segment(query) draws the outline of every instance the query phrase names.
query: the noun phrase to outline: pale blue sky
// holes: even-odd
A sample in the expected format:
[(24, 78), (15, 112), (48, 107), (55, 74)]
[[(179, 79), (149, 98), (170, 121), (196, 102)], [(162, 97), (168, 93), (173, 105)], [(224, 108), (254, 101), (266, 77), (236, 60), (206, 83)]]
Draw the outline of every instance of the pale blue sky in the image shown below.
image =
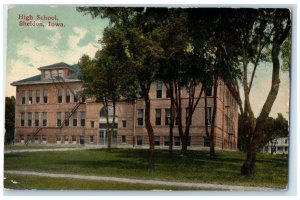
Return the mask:
[[(7, 41), (6, 96), (10, 96), (15, 95), (15, 87), (9, 85), (11, 82), (39, 74), (37, 68), (43, 66), (60, 62), (65, 62), (69, 64), (77, 63), (82, 54), (89, 54), (92, 58), (100, 46), (97, 40), (101, 38), (103, 30), (108, 24), (108, 20), (98, 19), (92, 19), (90, 15), (85, 15), (76, 11), (75, 7), (67, 6), (52, 7), (48, 6), (15, 6), (9, 8), (8, 12), (7, 35)], [(253, 109), (256, 116), (259, 113), (270, 89), (271, 79), (271, 65), (263, 62), (258, 69), (251, 94), (251, 100)], [(271, 116), (276, 117), (279, 111), (286, 117), (288, 116), (289, 96), (289, 77), (288, 72), (284, 73), (280, 72), (281, 82), (278, 96), (272, 109)], [(20, 14), (31, 15), (35, 18), (38, 15), (54, 16), (55, 15), (59, 18), (59, 22), (64, 23), (65, 27), (61, 28), (52, 28), (47, 26), (48, 21), (44, 21), (46, 27), (26, 27), (18, 26), (19, 21), (18, 17)], [(38, 21), (34, 19), (31, 21)]]
[[(8, 9), (7, 42), (7, 75), (6, 96), (10, 96), (15, 95), (15, 88), (9, 85), (11, 82), (36, 75), (40, 72), (36, 69), (39, 67), (60, 62), (65, 62), (69, 64), (77, 63), (82, 54), (87, 54), (93, 57), (95, 53), (100, 47), (99, 43), (97, 42), (102, 36), (103, 29), (108, 25), (108, 20), (92, 19), (90, 15), (84, 15), (81, 13), (77, 12), (75, 7), (67, 6), (54, 7), (44, 6), (13, 6)], [(55, 27), (55, 28), (47, 26), (48, 21), (43, 21), (46, 27), (40, 27), (30, 26), (32, 27), (18, 26), (19, 22), (18, 15), (33, 15), (33, 21), (38, 21), (35, 16), (40, 15), (52, 16), (56, 15), (59, 20), (54, 22), (63, 23), (66, 27)]]

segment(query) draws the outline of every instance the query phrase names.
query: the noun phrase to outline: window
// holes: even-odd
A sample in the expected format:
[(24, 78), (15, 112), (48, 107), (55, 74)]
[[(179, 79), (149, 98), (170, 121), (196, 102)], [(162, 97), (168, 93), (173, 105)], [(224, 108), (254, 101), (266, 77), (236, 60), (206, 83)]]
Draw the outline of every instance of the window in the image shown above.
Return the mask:
[(188, 136), (187, 141), (187, 146), (191, 146), (191, 136)]
[(28, 114), (28, 127), (32, 127), (32, 114), (30, 111)]
[(154, 146), (155, 145), (156, 146), (160, 146), (160, 137), (159, 136), (155, 136)]
[(168, 136), (164, 136), (164, 146), (169, 146), (170, 142), (170, 137)]
[(78, 102), (78, 91), (76, 87), (74, 90), (74, 102)]
[(207, 107), (207, 117), (206, 115), (207, 124), (210, 125), (212, 124), (212, 112), (211, 114), (212, 108), (211, 107)]
[(40, 89), (36, 90), (36, 102), (37, 104), (40, 103), (40, 90), (38, 90)]
[(165, 110), (165, 125), (170, 125), (171, 120), (171, 116), (170, 109), (168, 108), (166, 109)]
[[(192, 118), (189, 119), (189, 108), (186, 108), (186, 124), (187, 124), (191, 125), (192, 123)], [(188, 121), (189, 120), (191, 121)]]
[(95, 128), (95, 124), (94, 121), (91, 121), (91, 128)]
[(24, 90), (22, 90), (22, 104), (25, 104), (26, 100), (26, 91)]
[(118, 143), (118, 131), (114, 130), (113, 133), (113, 135), (112, 142), (116, 144)]
[(27, 135), (27, 140), (30, 144), (32, 140), (31, 138), (31, 135)]
[(77, 143), (76, 136), (72, 136), (72, 143), (75, 144)]
[(29, 90), (29, 104), (32, 104), (33, 102), (33, 91), (31, 90)]
[(56, 136), (56, 142), (59, 143), (61, 142), (61, 138), (58, 134), (58, 136)]
[(85, 125), (86, 113), (85, 112), (81, 112), (81, 127), (84, 127)]
[(52, 78), (56, 78), (58, 75), (58, 71), (56, 70), (52, 70), (51, 72)]
[(288, 150), (288, 147), (285, 147), (285, 152), (289, 151)]
[(143, 126), (143, 114), (144, 116), (143, 111), (144, 113), (143, 109), (138, 109), (138, 126)]
[(47, 143), (47, 136), (45, 135), (42, 136), (42, 141), (43, 143)]
[(287, 138), (286, 140), (285, 138), (285, 144), (289, 143), (288, 142)]
[(48, 103), (48, 91), (49, 90), (45, 89), (43, 91), (43, 101), (44, 103)]
[(24, 135), (20, 135), (20, 139), (21, 143), (24, 143)]
[(44, 127), (47, 126), (47, 112), (43, 112), (43, 125)]
[(63, 78), (64, 76), (64, 71), (63, 70), (59, 70), (58, 72), (58, 76)]
[(156, 97), (158, 98), (162, 98), (162, 81), (158, 80), (160, 81), (157, 81), (156, 93)]
[(58, 91), (58, 103), (62, 103), (62, 98), (63, 94), (61, 93), (63, 93), (63, 89), (61, 88), (59, 88)]
[(70, 117), (70, 113), (69, 112), (65, 112), (65, 126), (68, 127), (69, 125)]
[(73, 115), (73, 127), (77, 127), (77, 112), (75, 111)]
[(39, 127), (39, 112), (35, 112), (35, 127)]
[(64, 139), (65, 143), (65, 144), (69, 144), (69, 136), (65, 136), (65, 141)]
[(156, 111), (156, 117), (155, 124), (160, 126), (161, 124), (161, 109), (155, 109)]
[(208, 86), (205, 88), (205, 92), (206, 96), (212, 96), (212, 86)]
[(62, 124), (62, 113), (61, 112), (57, 112), (57, 125), (59, 128)]
[(126, 143), (127, 141), (127, 140), (126, 136), (122, 136), (122, 143)]
[(137, 136), (137, 145), (143, 145), (143, 137), (141, 136)]
[(90, 143), (94, 143), (95, 139), (94, 140), (95, 136), (90, 136)]
[(127, 124), (126, 120), (122, 120), (122, 127), (125, 128), (127, 127)]
[(66, 91), (66, 103), (70, 103), (70, 90), (68, 88)]
[(25, 113), (23, 111), (21, 114), (21, 126), (24, 127), (25, 125)]
[(46, 79), (50, 79), (50, 71), (49, 70), (45, 70), (44, 74), (45, 72), (44, 78)]
[(39, 143), (39, 136), (36, 136), (34, 137), (35, 143)]
[(209, 137), (205, 136), (204, 139), (204, 147), (210, 147), (210, 141)]
[(168, 84), (166, 84), (166, 98), (171, 98), (171, 94), (170, 85)]
[(180, 146), (181, 145), (181, 141), (179, 136), (175, 136), (174, 138), (175, 142), (175, 146)]

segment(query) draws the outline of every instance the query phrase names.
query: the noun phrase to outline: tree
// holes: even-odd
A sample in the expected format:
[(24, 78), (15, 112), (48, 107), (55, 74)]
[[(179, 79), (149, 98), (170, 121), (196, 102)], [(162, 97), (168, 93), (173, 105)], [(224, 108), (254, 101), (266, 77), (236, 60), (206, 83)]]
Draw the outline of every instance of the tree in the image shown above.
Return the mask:
[[(200, 73), (198, 75), (204, 88), (205, 116), (205, 130), (207, 138), (209, 138), (210, 146), (210, 153), (211, 157), (215, 157), (215, 121), (217, 113), (217, 106), (218, 90), (223, 81), (227, 84), (227, 83), (240, 76), (240, 69), (239, 71), (236, 64), (237, 57), (235, 53), (235, 47), (232, 45), (234, 38), (230, 36), (231, 32), (227, 30), (227, 14), (232, 10), (224, 9), (189, 9), (189, 19), (192, 45), (194, 54), (199, 64), (202, 68)], [(207, 100), (207, 92), (211, 92), (212, 90), (213, 105), (208, 113)]]
[(13, 142), (14, 138), (15, 119), (15, 104), (16, 100), (14, 96), (10, 96), (12, 97), (6, 97), (5, 100), (5, 144), (9, 144)]
[(161, 17), (160, 13), (162, 9), (134, 8), (104, 8), (92, 7), (88, 8), (82, 7), (84, 8), (77, 8), (78, 11), (88, 13), (95, 17), (109, 18), (111, 27), (115, 28), (116, 30), (124, 35), (125, 51), (129, 65), (133, 67), (134, 74), (139, 86), (140, 96), (144, 99), (145, 107), (145, 124), (149, 139), (149, 147), (150, 151), (149, 158), (150, 169), (154, 166), (154, 131), (150, 120), (151, 112), (151, 103), (149, 94), (151, 83), (158, 77), (156, 77), (158, 69), (160, 56), (162, 55), (162, 49), (157, 41), (159, 38), (159, 33), (157, 30), (157, 23)]
[[(126, 66), (127, 58), (124, 47), (124, 39), (119, 31), (113, 27), (105, 29), (104, 36), (101, 42), (103, 48), (97, 52), (94, 59), (91, 59), (85, 55), (80, 59), (81, 77), (85, 82), (84, 86), (85, 88), (83, 94), (92, 97), (96, 97), (97, 101), (102, 102), (105, 110), (108, 136), (108, 150), (110, 151), (111, 148), (112, 136), (114, 132), (116, 111), (116, 103), (121, 100), (130, 100), (134, 99), (135, 93), (135, 83), (132, 76), (132, 72), (130, 66)], [(111, 105), (112, 103), (112, 122), (109, 121), (109, 117), (110, 113), (109, 109)]]
[(266, 121), (265, 125), (263, 129), (263, 133), (260, 144), (260, 148), (261, 148), (270, 142), (271, 142), (272, 146), (271, 147), (271, 153), (273, 154), (276, 147), (277, 142), (278, 138), (283, 137), (288, 137), (289, 132), (288, 127), (288, 122), (283, 116), (281, 113), (278, 113), (278, 115), (276, 119), (272, 118), (273, 117), (268, 117)]
[[(245, 121), (243, 128), (246, 140), (247, 157), (241, 169), (241, 173), (248, 176), (254, 174), (254, 170), (256, 158), (256, 153), (259, 149), (260, 140), (263, 134), (263, 129), (277, 95), (280, 83), (279, 75), (280, 69), (279, 56), (282, 44), (288, 37), (291, 25), (290, 12), (286, 9), (237, 9), (229, 13), (227, 25), (229, 30), (231, 30), (231, 37), (236, 39), (234, 43), (238, 51), (234, 51), (240, 57), (241, 69), (243, 74), (241, 83), (243, 88), (244, 98), (243, 103), (238, 88), (238, 79), (228, 84), (228, 86), (237, 100), (240, 110), (242, 116)], [(266, 61), (265, 56), (269, 54), (271, 49), (271, 60), (273, 65), (272, 70), (272, 84), (266, 100), (258, 117), (256, 119), (252, 110), (250, 99), (250, 93), (255, 76), (257, 67), (261, 61)], [(249, 64), (253, 63), (253, 67), (251, 71)], [(251, 74), (250, 80), (249, 77), (250, 72)]]

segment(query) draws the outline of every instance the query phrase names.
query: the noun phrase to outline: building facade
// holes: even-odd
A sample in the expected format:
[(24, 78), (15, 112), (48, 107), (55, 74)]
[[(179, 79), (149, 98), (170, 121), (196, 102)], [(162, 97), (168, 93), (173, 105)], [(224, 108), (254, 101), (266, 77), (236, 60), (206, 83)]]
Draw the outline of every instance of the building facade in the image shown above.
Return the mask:
[(276, 138), (272, 141), (270, 141), (260, 150), (264, 153), (279, 154), (288, 154), (288, 150), (289, 144), (288, 137), (279, 137), (281, 138)]
[[(38, 68), (41, 72), (39, 75), (11, 83), (16, 87), (16, 100), (15, 143), (71, 145), (72, 144), (107, 146), (106, 118), (103, 104), (97, 102), (93, 99), (79, 99), (78, 92), (83, 89), (83, 82), (78, 78), (80, 71), (78, 65), (69, 65), (64, 62)], [(114, 131), (112, 145), (116, 147), (137, 147), (146, 148), (149, 144), (148, 136), (145, 125), (144, 118), (144, 99), (139, 99), (134, 102), (121, 101), (116, 104), (116, 114)], [(238, 127), (238, 112), (237, 103), (224, 83), (220, 81), (217, 93), (217, 108), (215, 124), (215, 140), (217, 149), (237, 149)], [(161, 81), (157, 81), (152, 84), (150, 89), (151, 109), (151, 122), (153, 126), (155, 137), (155, 144), (156, 148), (168, 148), (169, 143), (170, 97), (167, 89)], [(207, 142), (205, 128), (205, 109), (204, 98), (201, 98), (193, 115), (190, 130), (190, 136), (188, 142), (188, 148), (193, 149), (202, 148), (208, 146)], [(207, 94), (207, 118), (210, 123), (213, 105), (212, 89)], [(181, 143), (176, 124), (174, 125), (174, 133), (173, 144), (175, 148), (180, 148)], [(186, 116), (186, 108), (188, 104), (188, 97), (184, 89), (183, 91), (182, 116)], [(108, 109), (109, 116), (109, 120), (112, 121), (112, 110), (110, 106)], [(184, 127), (187, 120), (182, 119)], [(213, 125), (209, 123), (209, 129)]]

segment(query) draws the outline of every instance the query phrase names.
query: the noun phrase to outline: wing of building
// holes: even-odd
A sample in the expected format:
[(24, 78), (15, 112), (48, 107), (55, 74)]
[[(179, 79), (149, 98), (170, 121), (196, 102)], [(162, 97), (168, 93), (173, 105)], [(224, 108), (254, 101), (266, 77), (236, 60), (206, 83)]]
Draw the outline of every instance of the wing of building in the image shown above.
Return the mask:
[[(16, 101), (15, 142), (20, 143), (69, 145), (73, 144), (107, 146), (106, 120), (102, 103), (99, 103), (92, 99), (81, 99), (78, 95), (83, 87), (83, 81), (79, 79), (80, 75), (80, 69), (78, 65), (70, 65), (62, 62), (51, 65), (40, 67), (40, 74), (32, 77), (14, 82), (10, 85), (16, 86)], [(113, 145), (119, 147), (147, 147), (149, 143), (148, 137), (144, 121), (144, 101), (140, 99), (133, 102), (129, 102), (121, 101), (117, 103), (114, 133), (113, 136)], [(221, 80), (217, 94), (217, 109), (215, 125), (216, 149), (237, 149), (238, 123), (238, 110), (237, 103), (224, 83)], [(150, 90), (151, 108), (151, 120), (155, 135), (155, 144), (157, 148), (168, 148), (169, 140), (170, 99), (168, 90), (161, 81), (153, 82)], [(191, 124), (188, 145), (190, 149), (199, 149), (208, 146), (205, 129), (205, 111), (204, 100), (202, 97), (194, 113)], [(213, 105), (212, 90), (208, 93), (207, 111), (209, 120), (211, 117), (211, 112)], [(180, 147), (181, 143), (175, 123), (174, 132), (174, 147)], [(183, 98), (183, 105), (182, 116), (186, 116), (186, 108), (188, 104), (188, 97), (185, 91), (182, 91), (187, 98)], [(111, 122), (112, 115), (108, 116)], [(182, 121), (186, 124), (186, 119)]]

